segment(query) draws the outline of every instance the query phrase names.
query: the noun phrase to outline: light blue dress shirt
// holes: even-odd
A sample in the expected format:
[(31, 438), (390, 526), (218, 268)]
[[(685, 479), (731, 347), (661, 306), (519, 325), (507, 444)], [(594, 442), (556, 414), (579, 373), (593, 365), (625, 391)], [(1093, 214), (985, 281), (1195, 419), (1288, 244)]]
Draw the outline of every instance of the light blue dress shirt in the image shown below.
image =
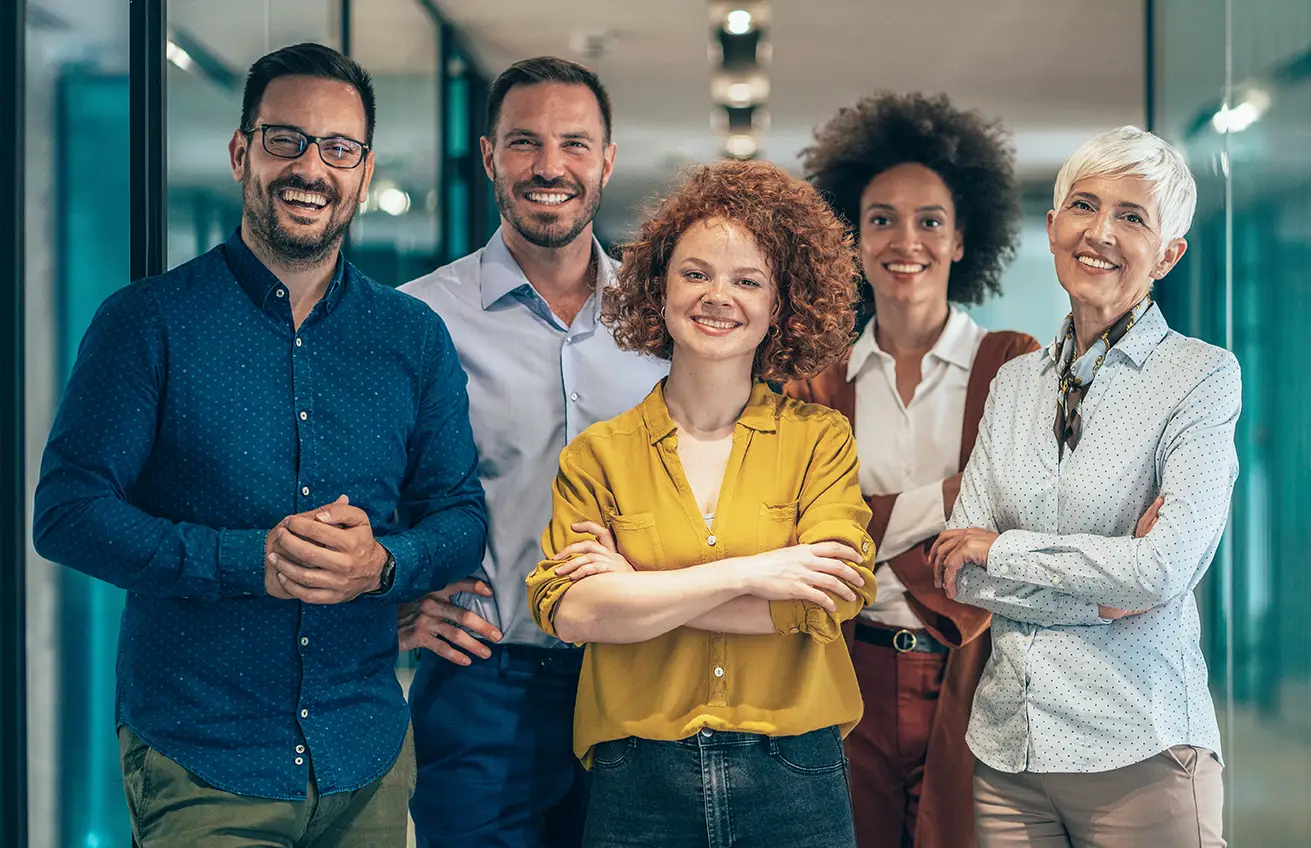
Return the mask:
[[(1220, 738), (1200, 643), (1200, 622), (1193, 592), (1211, 562), (1225, 527), (1238, 466), (1233, 434), (1241, 403), (1240, 368), (1230, 352), (1170, 331), (1158, 307), (1152, 306), (1109, 354), (1082, 404), (1082, 440), (1060, 459), (1053, 429), (1058, 394), (1054, 347), (1006, 363), (995, 379), (949, 528), (982, 527), (999, 531), (985, 567), (967, 565), (958, 578), (959, 600), (993, 611), (993, 651), (977, 690), (966, 742), (983, 763), (1005, 772), (1101, 772), (1137, 763), (1180, 743), (1220, 752)], [(1144, 538), (1133, 538), (1136, 522), (1159, 493), (1165, 500), (1154, 529)], [(1098, 605), (1151, 611), (1111, 622), (1100, 617)]]
[(506, 246), (499, 228), (483, 249), (402, 286), (401, 290), (427, 303), (445, 320), (466, 373), (474, 439), (479, 455), (478, 471), (487, 497), (488, 533), (482, 575), (493, 589), (493, 599), (462, 593), (455, 600), (502, 629), (504, 643), (565, 647), (536, 627), (527, 607), (525, 579), (541, 559), (541, 536), (552, 515), (551, 487), (559, 467), (559, 455), (568, 442), (593, 423), (610, 419), (638, 405), (669, 369), (668, 361), (617, 349), (610, 331), (600, 323), (600, 292), (613, 281), (617, 265), (593, 239), (593, 251), (598, 265), (597, 290), (567, 327), (528, 281)]

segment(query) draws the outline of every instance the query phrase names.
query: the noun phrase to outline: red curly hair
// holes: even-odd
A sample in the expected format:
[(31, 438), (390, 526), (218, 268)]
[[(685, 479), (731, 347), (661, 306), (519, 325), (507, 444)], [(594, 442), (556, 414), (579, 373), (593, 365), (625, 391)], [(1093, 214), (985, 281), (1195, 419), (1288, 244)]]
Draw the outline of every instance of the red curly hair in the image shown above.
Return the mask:
[(724, 161), (693, 169), (641, 227), (634, 240), (622, 246), (623, 260), (616, 284), (605, 291), (602, 316), (620, 348), (670, 359), (674, 345), (662, 316), (667, 268), (679, 238), (698, 222), (712, 218), (728, 219), (749, 231), (766, 257), (778, 289), (777, 323), (758, 348), (752, 376), (778, 382), (812, 377), (836, 361), (851, 343), (858, 292), (859, 271), (851, 237), (813, 186), (764, 161)]

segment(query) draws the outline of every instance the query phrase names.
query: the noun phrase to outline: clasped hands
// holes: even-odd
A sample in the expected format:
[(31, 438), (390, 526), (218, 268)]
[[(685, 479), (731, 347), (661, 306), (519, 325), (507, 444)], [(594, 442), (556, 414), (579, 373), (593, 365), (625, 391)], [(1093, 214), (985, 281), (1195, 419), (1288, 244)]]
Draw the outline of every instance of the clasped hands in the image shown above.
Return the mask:
[[(929, 556), (934, 575), (935, 586), (944, 590), (949, 598), (955, 600), (957, 594), (959, 573), (966, 565), (975, 564), (986, 567), (989, 553), (999, 534), (990, 530), (978, 527), (944, 531), (933, 544)], [(1138, 538), (1146, 536), (1154, 526), (1164, 501), (1163, 497), (1157, 497), (1137, 522), (1134, 535)], [(1125, 610), (1099, 605), (1099, 613), (1102, 618), (1115, 619), (1141, 614), (1149, 610)]]
[(314, 604), (335, 604), (348, 602), (365, 593), (378, 589), (387, 554), (374, 537), (368, 515), (362, 510), (351, 505), (345, 494), (332, 503), (307, 512), (286, 517), (270, 530), (266, 538), (265, 559), (265, 587), (269, 596), (281, 599), (295, 599)]

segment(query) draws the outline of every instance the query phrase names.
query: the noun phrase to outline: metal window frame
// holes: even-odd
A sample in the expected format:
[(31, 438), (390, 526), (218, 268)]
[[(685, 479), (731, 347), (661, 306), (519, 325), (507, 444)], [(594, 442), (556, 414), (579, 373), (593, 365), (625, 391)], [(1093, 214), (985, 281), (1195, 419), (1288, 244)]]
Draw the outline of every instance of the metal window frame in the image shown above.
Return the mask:
[(167, 246), (166, 89), (167, 0), (130, 0), (129, 17), (130, 64), (129, 69), (131, 140), (131, 280), (156, 275), (164, 272)]
[(24, 292), (24, 200), (23, 159), (25, 147), (25, 2), (0, 3), (0, 115), (7, 115), (1, 147), (11, 152), (0, 160), (0, 319), (4, 353), (0, 359), (12, 365), (0, 368), (0, 600), (0, 845), (27, 845), (27, 751), (25, 578), (27, 537), (25, 473)]

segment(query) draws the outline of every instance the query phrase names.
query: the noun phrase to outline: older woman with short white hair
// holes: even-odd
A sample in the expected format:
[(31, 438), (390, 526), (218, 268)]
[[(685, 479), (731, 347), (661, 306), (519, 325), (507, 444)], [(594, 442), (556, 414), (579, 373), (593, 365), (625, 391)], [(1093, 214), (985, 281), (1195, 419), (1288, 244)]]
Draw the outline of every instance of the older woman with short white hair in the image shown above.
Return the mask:
[(1051, 347), (1008, 362), (996, 377), (951, 521), (931, 552), (937, 579), (951, 597), (993, 611), (993, 652), (977, 691), (967, 741), (976, 758), (975, 815), (980, 846), (1221, 847), (1222, 786), (1219, 733), (1199, 640), (1199, 616), (1193, 594), (1221, 541), (1238, 467), (1233, 435), (1242, 397), (1238, 362), (1229, 352), (1170, 330), (1151, 293), (1184, 253), (1196, 199), (1195, 183), (1182, 157), (1155, 135), (1127, 126), (1098, 136), (1078, 149), (1059, 173), (1047, 228), (1057, 276), (1072, 307)]

